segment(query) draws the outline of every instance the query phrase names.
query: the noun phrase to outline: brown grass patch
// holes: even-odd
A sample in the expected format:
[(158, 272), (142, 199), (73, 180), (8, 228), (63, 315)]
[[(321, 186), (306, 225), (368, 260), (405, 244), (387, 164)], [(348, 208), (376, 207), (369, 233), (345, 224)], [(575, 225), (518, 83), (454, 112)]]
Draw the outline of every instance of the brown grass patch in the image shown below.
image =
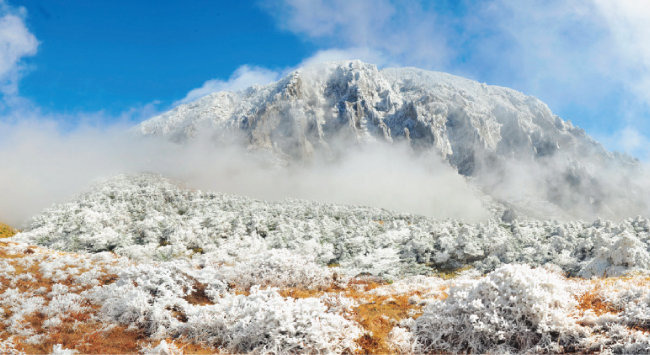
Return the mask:
[[(355, 310), (355, 320), (361, 324), (367, 333), (357, 341), (363, 353), (372, 354), (381, 354), (390, 353), (391, 349), (387, 341), (388, 335), (395, 325), (401, 320), (412, 316), (416, 317), (421, 314), (420, 307), (409, 303), (409, 299), (412, 295), (407, 295), (381, 296), (370, 296), (366, 303), (361, 304)], [(415, 315), (412, 314), (413, 310), (417, 312)]]
[[(629, 287), (633, 286), (644, 287), (650, 287), (650, 277), (627, 275), (628, 276), (611, 277), (607, 277), (590, 281), (592, 283), (593, 287), (585, 293), (575, 296), (575, 297), (578, 302), (578, 310), (583, 313), (588, 310), (592, 311), (598, 316), (608, 313), (620, 313), (622, 310), (616, 307), (602, 297), (602, 290), (606, 288), (617, 287)], [(621, 285), (617, 284), (620, 282), (624, 283)]]
[(35, 345), (29, 344), (19, 344), (22, 351), (29, 353), (49, 353), (54, 345), (60, 344), (67, 349), (73, 349), (85, 354), (114, 354), (137, 353), (142, 345), (146, 343), (144, 334), (140, 331), (130, 330), (123, 326), (115, 326), (104, 331), (105, 324), (94, 322), (84, 322), (76, 323), (71, 319), (65, 319), (61, 326), (55, 328), (50, 330), (46, 340), (40, 344)]
[(206, 287), (203, 283), (196, 282), (194, 286), (194, 290), (192, 293), (185, 297), (185, 300), (191, 304), (196, 305), (203, 305), (214, 304), (205, 292)]
[(0, 238), (6, 238), (11, 237), (18, 233), (19, 232), (15, 229), (5, 224), (1, 223), (0, 224)]
[[(394, 326), (404, 319), (411, 317), (417, 318), (421, 313), (421, 307), (416, 304), (410, 304), (409, 299), (415, 295), (419, 295), (419, 291), (404, 294), (385, 296), (379, 296), (368, 292), (386, 284), (376, 280), (359, 278), (351, 280), (343, 289), (335, 285), (322, 289), (314, 289), (288, 288), (279, 291), (283, 297), (304, 298), (319, 297), (326, 293), (335, 293), (356, 300), (359, 306), (353, 309), (352, 319), (361, 325), (366, 332), (363, 336), (356, 340), (361, 349), (359, 353), (370, 354), (384, 354), (394, 352), (390, 347), (387, 338)], [(443, 291), (442, 298), (447, 295)]]
[[(24, 322), (38, 334), (44, 335), (42, 344), (33, 345), (25, 343), (26, 339), (16, 337), (17, 349), (29, 353), (50, 353), (54, 344), (61, 344), (64, 348), (77, 350), (81, 353), (136, 353), (145, 345), (157, 345), (159, 341), (152, 341), (144, 332), (119, 325), (103, 323), (96, 317), (100, 309), (99, 305), (87, 304), (88, 312), (70, 314), (63, 317), (61, 325), (43, 329), (43, 322), (47, 319), (43, 314), (36, 312), (25, 317)], [(355, 299), (358, 305), (348, 316), (364, 328), (365, 334), (357, 340), (362, 353), (388, 353), (392, 351), (387, 340), (388, 334), (400, 320), (410, 317), (417, 317), (421, 312), (420, 306), (409, 302), (409, 297), (420, 294), (415, 292), (389, 296), (379, 296), (370, 291), (387, 284), (381, 280), (365, 275), (352, 279), (345, 287), (335, 284), (317, 289), (290, 288), (279, 290), (283, 297), (302, 298), (319, 297), (327, 293), (336, 294)], [(36, 247), (23, 248), (15, 255), (3, 246), (16, 245), (12, 243), (0, 242), (0, 255), (15, 268), (17, 274), (31, 274), (34, 279), (17, 281), (15, 285), (21, 292), (29, 292), (41, 287), (50, 292), (54, 284), (59, 283), (72, 287), (81, 286), (75, 283), (73, 276), (56, 283), (40, 274), (39, 256), (44, 260), (67, 254)], [(187, 353), (216, 353), (218, 349), (207, 347), (179, 338), (165, 340)], [(201, 305), (213, 304), (206, 293), (205, 285), (195, 281), (194, 289), (185, 299), (192, 304)], [(101, 285), (109, 284), (117, 281), (117, 276), (112, 274), (104, 274), (99, 279)], [(33, 263), (21, 265), (21, 258), (36, 256)], [(0, 322), (0, 339), (6, 339), (9, 335)], [(234, 285), (228, 285), (238, 294), (248, 294), (247, 290), (239, 289)], [(1, 279), (0, 290), (9, 287), (8, 280)], [(173, 314), (182, 322), (187, 316), (177, 311)], [(5, 308), (4, 317), (11, 317), (9, 310)], [(74, 292), (80, 292), (90, 287), (76, 288)], [(85, 272), (78, 269), (77, 273)]]
[(619, 313), (621, 310), (615, 307), (610, 303), (606, 301), (600, 296), (598, 287), (595, 288), (580, 295), (576, 296), (578, 303), (578, 308), (581, 312), (585, 312), (588, 310), (592, 311), (598, 316), (602, 315), (606, 313)]
[[(40, 344), (28, 344), (23, 337), (14, 337), (17, 349), (25, 353), (36, 354), (51, 353), (53, 345), (62, 344), (64, 348), (75, 349), (82, 353), (133, 353), (139, 351), (144, 338), (140, 332), (117, 326), (106, 330), (107, 324), (99, 322), (93, 318), (100, 307), (86, 303), (88, 311), (68, 314), (63, 317), (61, 325), (49, 328), (43, 328), (43, 324), (48, 318), (38, 311), (27, 315), (21, 321), (36, 333), (45, 336)], [(0, 242), (0, 257), (13, 266), (15, 275), (32, 275), (30, 280), (17, 280), (12, 286), (8, 279), (0, 278), (0, 292), (9, 287), (15, 287), (21, 292), (28, 293), (42, 287), (49, 293), (55, 284), (62, 284), (70, 287), (77, 286), (76, 292), (80, 292), (91, 287), (76, 284), (72, 274), (67, 279), (56, 282), (43, 276), (40, 271), (39, 258), (35, 259), (29, 264), (22, 263), (22, 258), (34, 255), (44, 254), (44, 261), (65, 254), (34, 247), (28, 247), (18, 253), (10, 252), (7, 247), (16, 244)], [(106, 274), (99, 278), (100, 285), (104, 285), (114, 282), (118, 275)], [(0, 339), (6, 339), (9, 335), (4, 323), (0, 323)], [(12, 315), (9, 308), (4, 307), (4, 317), (9, 319)], [(81, 273), (88, 270), (80, 269), (76, 272)], [(72, 266), (64, 266), (64, 270)]]

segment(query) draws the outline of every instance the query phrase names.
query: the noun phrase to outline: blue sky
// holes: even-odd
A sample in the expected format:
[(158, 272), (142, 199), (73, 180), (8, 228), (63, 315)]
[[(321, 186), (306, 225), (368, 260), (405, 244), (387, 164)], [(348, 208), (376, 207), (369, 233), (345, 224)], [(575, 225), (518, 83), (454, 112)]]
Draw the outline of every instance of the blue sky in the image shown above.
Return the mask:
[(125, 120), (137, 121), (208, 92), (270, 81), (306, 61), (357, 58), (383, 66), (414, 66), (453, 73), (491, 84), (508, 86), (543, 99), (557, 114), (586, 129), (609, 148), (624, 151), (645, 159), (650, 126), (650, 25), (646, 24), (650, 11), (644, 0), (619, 2), (612, 0), (538, 1), (534, 0), (436, 1), (345, 0), (199, 1), (154, 1), (0, 0), (0, 57), (0, 109), (5, 119), (21, 119), (21, 115), (53, 117), (73, 125), (85, 116), (106, 122)]
[(229, 2), (209, 1), (156, 1), (155, 6), (145, 1), (49, 1), (17, 0), (10, 3), (27, 9), (26, 25), (40, 42), (37, 55), (27, 58), (24, 62), (29, 68), (19, 84), (22, 96), (39, 103), (43, 107), (54, 111), (101, 110), (116, 113), (134, 106), (158, 100), (170, 104), (210, 78), (228, 78), (241, 64), (252, 63), (272, 68), (288, 66), (309, 55), (313, 48), (295, 36), (277, 28), (270, 16), (254, 3), (233, 1)]

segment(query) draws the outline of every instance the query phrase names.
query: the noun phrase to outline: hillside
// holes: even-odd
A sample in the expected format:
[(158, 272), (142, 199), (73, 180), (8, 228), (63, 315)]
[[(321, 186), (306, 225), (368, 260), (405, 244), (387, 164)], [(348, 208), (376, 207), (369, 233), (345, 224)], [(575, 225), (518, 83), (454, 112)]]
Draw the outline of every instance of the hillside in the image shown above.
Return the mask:
[[(136, 140), (148, 141), (180, 162), (165, 174), (139, 172), (105, 177), (79, 194), (47, 208), (27, 221), (21, 231), (0, 225), (0, 353), (276, 353), (407, 353), (650, 353), (650, 185), (640, 162), (607, 150), (580, 129), (554, 115), (542, 101), (510, 89), (486, 85), (452, 75), (410, 68), (382, 69), (356, 60), (302, 68), (275, 83), (235, 92), (218, 92), (181, 106), (137, 126)], [(456, 208), (486, 212), (474, 220), (381, 208), (382, 204), (323, 202), (336, 192), (351, 195), (373, 194), (388, 203), (397, 196), (447, 212)], [(253, 182), (259, 190), (316, 189), (323, 198), (274, 200), (198, 189), (196, 174), (205, 181), (223, 179), (238, 184)], [(237, 161), (254, 156), (255, 163)]]
[[(153, 346), (164, 340), (161, 347), (218, 349), (230, 352), (396, 352), (461, 351), (482, 352), (645, 351), (650, 349), (648, 314), (650, 220), (638, 218), (615, 223), (600, 220), (592, 223), (575, 222), (495, 221), (473, 225), (452, 221), (441, 221), (378, 209), (292, 200), (276, 203), (188, 189), (156, 175), (120, 176), (105, 181), (70, 202), (54, 206), (32, 220), (25, 230), (4, 244), (3, 269), (5, 328), (1, 333), (4, 349), (47, 349), (55, 345), (92, 352), (120, 348), (126, 352)], [(57, 335), (59, 327), (68, 327), (73, 318), (86, 334), (91, 329), (110, 329), (124, 343), (108, 344), (93, 339), (96, 347), (79, 347), (77, 338)], [(54, 290), (67, 291), (65, 302)], [(34, 243), (51, 249), (27, 247)], [(575, 275), (587, 278), (568, 278), (564, 275)]]
[(253, 261), (228, 264), (190, 261), (184, 258), (161, 262), (141, 261), (137, 263), (110, 253), (66, 253), (13, 241), (2, 241), (0, 247), (0, 353), (63, 353), (74, 350), (84, 353), (150, 353), (275, 352), (377, 353), (464, 352), (644, 352), (650, 349), (648, 306), (650, 278), (642, 275), (590, 280), (565, 278), (553, 267), (533, 268), (523, 265), (505, 265), (485, 275), (469, 272), (454, 275), (409, 277), (389, 282), (366, 276), (337, 278), (338, 267), (317, 266), (288, 252), (274, 252), (277, 258), (261, 257)]
[(12, 236), (16, 234), (17, 232), (16, 230), (6, 224), (0, 223), (0, 238), (7, 238)]
[(142, 123), (139, 128), (142, 134), (165, 137), (182, 144), (207, 137), (217, 144), (241, 143), (247, 150), (271, 152), (289, 164), (310, 160), (323, 155), (331, 159), (348, 154), (351, 146), (379, 143), (391, 145), (406, 144), (417, 154), (433, 152), (488, 194), (526, 215), (547, 218), (577, 217), (590, 219), (599, 216), (610, 218), (628, 217), (648, 212), (649, 191), (636, 160), (606, 150), (582, 130), (557, 116), (540, 100), (511, 89), (488, 85), (448, 74), (412, 68), (390, 68), (379, 70), (376, 66), (356, 61), (347, 61), (300, 68), (277, 82), (236, 92), (217, 92), (176, 108)]
[(473, 224), (452, 220), (441, 221), (416, 215), (402, 214), (374, 208), (330, 204), (298, 200), (268, 202), (237, 196), (190, 190), (157, 175), (123, 175), (105, 181), (69, 203), (54, 206), (35, 218), (15, 240), (37, 244), (60, 250), (79, 252), (98, 252), (111, 251), (135, 260), (151, 260), (162, 261), (179, 258), (215, 263), (231, 263), (241, 259), (250, 261), (251, 255), (272, 257), (277, 249), (301, 256), (321, 265), (340, 264), (340, 273), (351, 276), (363, 273), (389, 278), (428, 273), (432, 270), (450, 270), (469, 266), (486, 273), (506, 263), (525, 263), (534, 267), (552, 263), (562, 268), (565, 273), (585, 277), (622, 274), (635, 269), (646, 270), (650, 269), (650, 220), (641, 217), (616, 223), (600, 220), (592, 222), (566, 222), (523, 220), (503, 221), (499, 219)]

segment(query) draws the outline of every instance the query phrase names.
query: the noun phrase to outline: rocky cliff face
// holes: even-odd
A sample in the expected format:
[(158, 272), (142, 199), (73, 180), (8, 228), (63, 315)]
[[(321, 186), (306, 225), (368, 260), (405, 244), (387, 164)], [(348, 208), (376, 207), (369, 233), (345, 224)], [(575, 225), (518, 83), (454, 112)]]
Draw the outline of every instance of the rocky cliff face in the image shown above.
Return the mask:
[[(362, 144), (370, 142), (407, 143), (415, 152), (435, 151), (461, 174), (472, 178), (497, 198), (513, 203), (523, 194), (502, 184), (518, 185), (528, 193), (533, 186), (541, 192), (527, 201), (540, 200), (561, 208), (606, 215), (613, 213), (610, 199), (623, 194), (632, 198), (635, 194), (620, 190), (621, 179), (631, 181), (626, 177), (608, 178), (603, 170), (635, 170), (636, 163), (633, 159), (609, 152), (578, 128), (558, 117), (540, 100), (511, 89), (488, 85), (448, 74), (411, 68), (393, 68), (378, 70), (376, 66), (356, 61), (346, 61), (297, 70), (278, 82), (237, 92), (218, 92), (181, 106), (141, 124), (140, 129), (145, 135), (161, 135), (182, 142), (207, 133), (218, 141), (240, 136), (249, 148), (269, 150), (289, 161), (297, 159), (309, 159), (314, 153), (337, 154), (349, 144)], [(512, 170), (522, 170), (524, 177), (507, 182), (517, 174)], [(642, 202), (632, 202), (636, 210), (645, 208)], [(529, 204), (528, 209), (540, 209), (539, 204)]]

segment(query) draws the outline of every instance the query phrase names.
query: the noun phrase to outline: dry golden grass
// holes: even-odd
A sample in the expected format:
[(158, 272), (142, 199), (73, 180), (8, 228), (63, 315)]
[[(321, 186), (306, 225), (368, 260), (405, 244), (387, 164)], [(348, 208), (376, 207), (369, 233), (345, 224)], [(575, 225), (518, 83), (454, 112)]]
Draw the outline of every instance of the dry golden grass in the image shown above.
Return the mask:
[(18, 231), (11, 227), (5, 224), (1, 223), (0, 224), (0, 238), (6, 238), (11, 237), (17, 233)]
[[(100, 322), (96, 316), (101, 307), (86, 302), (88, 311), (66, 315), (61, 325), (44, 329), (43, 324), (48, 318), (40, 312), (34, 312), (25, 316), (22, 322), (30, 328), (37, 334), (44, 335), (43, 341), (38, 344), (30, 344), (25, 337), (16, 336), (12, 337), (17, 350), (29, 354), (46, 354), (51, 352), (54, 345), (60, 344), (67, 349), (73, 349), (83, 354), (114, 354), (139, 353), (143, 346), (156, 346), (159, 341), (150, 339), (141, 331), (129, 329), (124, 326)], [(60, 255), (69, 254), (30, 246), (16, 253), (11, 251), (9, 247), (18, 244), (10, 242), (0, 242), (0, 258), (8, 262), (15, 270), (15, 274), (30, 274), (32, 279), (19, 280), (11, 286), (22, 292), (29, 292), (42, 287), (49, 293), (56, 282), (68, 286), (75, 286), (72, 276), (65, 280), (55, 282), (43, 276), (40, 271), (38, 263), (23, 263), (23, 258), (38, 253), (45, 253), (48, 257), (55, 258)], [(199, 344), (194, 344), (181, 338), (175, 339), (165, 339), (185, 353), (198, 354), (210, 354), (219, 353), (218, 349), (206, 347)], [(207, 297), (201, 284), (197, 284), (196, 290), (190, 297), (190, 301), (196, 304), (206, 304)], [(106, 285), (117, 281), (117, 275), (107, 273), (99, 278), (100, 285)], [(7, 339), (10, 335), (4, 322), (0, 322), (0, 341)], [(0, 294), (9, 287), (10, 281), (0, 276)], [(9, 307), (3, 307), (3, 318), (8, 319), (13, 315)], [(78, 294), (90, 287), (82, 287), (75, 290)], [(77, 270), (83, 272), (88, 270)]]
[(214, 304), (207, 295), (205, 291), (206, 287), (205, 285), (195, 281), (194, 291), (184, 299), (189, 303), (195, 305), (203, 305)]
[[(416, 302), (410, 302), (411, 297), (420, 295), (419, 291), (405, 292), (389, 295), (381, 295), (372, 291), (387, 284), (372, 278), (354, 278), (344, 286), (335, 284), (320, 289), (288, 288), (279, 290), (281, 296), (295, 298), (317, 298), (327, 294), (336, 294), (356, 300), (357, 306), (346, 317), (358, 323), (364, 330), (364, 335), (358, 339), (359, 353), (370, 354), (383, 354), (396, 352), (390, 345), (388, 337), (393, 328), (402, 320), (410, 317), (417, 318), (422, 312), (421, 305)], [(154, 346), (159, 344), (141, 331), (130, 329), (122, 325), (102, 323), (97, 316), (100, 306), (86, 303), (87, 312), (68, 314), (59, 327), (42, 328), (46, 317), (41, 313), (35, 312), (26, 316), (22, 322), (44, 337), (41, 344), (28, 344), (25, 338), (14, 337), (18, 350), (28, 353), (50, 353), (54, 344), (60, 344), (65, 348), (91, 354), (105, 353), (109, 354), (136, 353), (145, 346)], [(56, 282), (69, 286), (76, 286), (72, 276), (65, 280), (55, 282), (41, 275), (38, 263), (26, 263), (22, 259), (29, 256), (46, 254), (49, 259), (68, 254), (37, 247), (20, 247), (17, 252), (10, 250), (9, 246), (20, 245), (9, 241), (0, 241), (0, 257), (13, 266), (16, 274), (31, 274), (32, 278), (16, 280), (12, 286), (23, 292), (29, 292), (42, 287), (49, 293)], [(578, 303), (577, 312), (583, 314), (590, 311), (598, 316), (608, 313), (617, 313), (621, 311), (603, 297), (607, 288), (631, 285), (650, 287), (650, 277), (629, 276), (586, 281), (590, 286), (588, 291), (575, 296)], [(181, 338), (168, 338), (167, 342), (172, 343), (183, 352), (200, 354), (217, 353), (219, 349), (192, 343)], [(206, 305), (211, 303), (205, 292), (205, 285), (195, 281), (194, 291), (185, 299), (193, 305)], [(107, 273), (99, 278), (101, 286), (117, 281), (117, 275)], [(4, 323), (0, 321), (0, 341), (7, 339), (10, 335)], [(440, 299), (447, 297), (447, 286), (443, 285), (437, 290), (429, 290), (425, 292), (437, 291)], [(0, 277), (0, 294), (9, 287), (10, 281)], [(650, 331), (646, 323), (629, 328), (646, 332)], [(248, 290), (231, 285), (233, 292), (240, 294), (248, 294)], [(12, 316), (11, 310), (5, 306), (2, 314), (5, 319)], [(437, 275), (446, 279), (455, 277), (457, 270), (446, 275)], [(178, 311), (175, 315), (180, 321), (186, 316)], [(84, 287), (74, 290), (80, 292), (88, 288)]]
[[(23, 322), (28, 325), (37, 333), (45, 336), (44, 341), (39, 344), (30, 344), (20, 337), (14, 338), (18, 350), (31, 354), (51, 353), (53, 345), (61, 344), (66, 348), (75, 349), (83, 353), (117, 353), (136, 352), (140, 349), (136, 340), (143, 337), (122, 327), (115, 327), (109, 330), (103, 330), (107, 325), (94, 320), (92, 316), (96, 313), (99, 307), (91, 304), (85, 304), (92, 311), (81, 313), (76, 313), (68, 315), (60, 326), (48, 329), (43, 329), (43, 322), (47, 320), (45, 315), (39, 312), (35, 312), (26, 316)], [(53, 285), (57, 283), (69, 286), (75, 285), (71, 277), (65, 280), (56, 282), (43, 276), (37, 263), (25, 265), (21, 259), (29, 255), (46, 252), (50, 257), (56, 257), (57, 252), (48, 251), (35, 247), (27, 247), (20, 253), (14, 254), (7, 251), (7, 246), (16, 245), (12, 243), (0, 242), (0, 258), (4, 259), (13, 266), (16, 275), (23, 274), (30, 274), (32, 279), (20, 279), (12, 286), (22, 292), (29, 292), (42, 287), (49, 293), (52, 289)], [(104, 275), (100, 280), (100, 284), (105, 285), (113, 282), (117, 279), (117, 275)], [(0, 277), (0, 293), (9, 286), (9, 280)], [(0, 323), (0, 340), (8, 336), (4, 323)], [(8, 318), (12, 316), (11, 309), (5, 308), (4, 316)], [(87, 288), (76, 291), (81, 292)]]
[(606, 300), (602, 295), (606, 288), (615, 288), (636, 286), (639, 287), (650, 287), (650, 276), (632, 275), (613, 277), (607, 277), (598, 279), (590, 280), (592, 287), (587, 291), (575, 297), (578, 302), (578, 311), (583, 313), (589, 310), (593, 311), (598, 316), (607, 313), (618, 313), (622, 311)]
[(595, 315), (599, 316), (606, 313), (618, 313), (621, 311), (615, 307), (610, 303), (606, 301), (599, 295), (598, 288), (595, 288), (576, 297), (578, 303), (578, 310), (583, 313), (589, 310), (593, 311)]
[[(282, 289), (279, 293), (285, 297), (302, 298), (319, 297), (326, 293), (338, 294), (356, 300), (359, 305), (353, 309), (352, 320), (357, 322), (365, 329), (365, 334), (357, 340), (361, 354), (386, 354), (395, 352), (389, 345), (388, 336), (394, 326), (404, 319), (411, 317), (417, 318), (421, 313), (421, 306), (408, 302), (413, 295), (419, 295), (419, 291), (399, 295), (381, 296), (368, 292), (386, 284), (378, 282), (359, 279), (353, 279), (344, 287), (333, 286), (324, 289), (310, 290), (295, 288)], [(441, 297), (446, 297), (446, 293), (442, 290)]]
[[(616, 314), (623, 311), (610, 302), (609, 303), (603, 295), (607, 288), (625, 288), (633, 286), (650, 288), (650, 277), (637, 275), (636, 274), (618, 277), (608, 277), (599, 279), (591, 280), (592, 288), (582, 294), (575, 296), (578, 303), (577, 310), (579, 314), (583, 314), (589, 311), (593, 312), (597, 317), (607, 313)], [(646, 333), (650, 333), (650, 324), (646, 322), (639, 324), (627, 325), (628, 329), (634, 331), (638, 331)]]

